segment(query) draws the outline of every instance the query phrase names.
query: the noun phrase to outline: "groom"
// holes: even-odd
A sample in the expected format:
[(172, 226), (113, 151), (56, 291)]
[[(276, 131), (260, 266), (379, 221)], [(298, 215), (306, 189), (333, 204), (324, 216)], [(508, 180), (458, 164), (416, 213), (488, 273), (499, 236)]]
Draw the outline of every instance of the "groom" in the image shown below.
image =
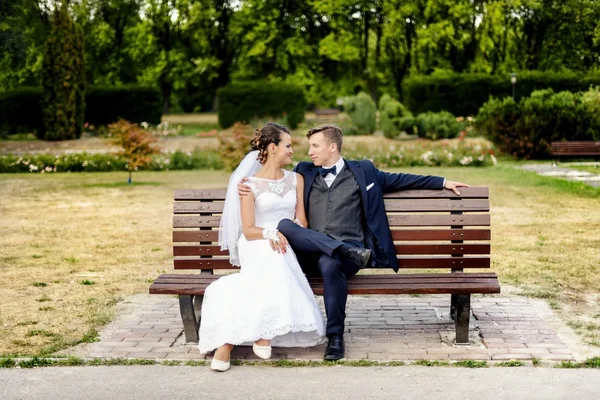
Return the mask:
[(287, 219), (280, 222), (278, 228), (293, 248), (305, 273), (309, 276), (321, 275), (323, 279), (324, 300), (327, 317), (327, 331), (328, 342), (324, 356), (325, 361), (343, 359), (345, 350), (343, 337), (346, 304), (348, 289), (347, 280), (368, 264), (378, 267), (392, 267), (397, 273), (398, 267), (395, 250), (385, 210), (383, 197), (384, 193), (410, 189), (451, 189), (459, 196), (458, 187), (469, 185), (446, 180), (442, 177), (387, 173), (379, 170), (369, 160), (351, 161), (341, 158), (343, 132), (338, 126), (326, 124), (315, 127), (308, 132), (309, 154), (313, 162), (300, 162), (294, 171), (304, 176), (304, 202), (310, 229), (306, 229)]

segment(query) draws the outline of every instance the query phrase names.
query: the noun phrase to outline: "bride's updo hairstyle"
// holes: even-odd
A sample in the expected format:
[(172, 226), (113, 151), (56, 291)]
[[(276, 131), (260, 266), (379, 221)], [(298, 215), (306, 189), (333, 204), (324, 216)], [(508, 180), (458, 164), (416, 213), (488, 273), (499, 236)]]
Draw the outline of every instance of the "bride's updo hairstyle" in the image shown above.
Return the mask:
[(275, 123), (270, 122), (261, 128), (257, 129), (251, 142), (252, 150), (258, 150), (259, 154), (258, 159), (261, 164), (265, 163), (268, 155), (267, 150), (268, 146), (272, 143), (278, 145), (281, 140), (281, 133), (290, 133), (286, 127)]

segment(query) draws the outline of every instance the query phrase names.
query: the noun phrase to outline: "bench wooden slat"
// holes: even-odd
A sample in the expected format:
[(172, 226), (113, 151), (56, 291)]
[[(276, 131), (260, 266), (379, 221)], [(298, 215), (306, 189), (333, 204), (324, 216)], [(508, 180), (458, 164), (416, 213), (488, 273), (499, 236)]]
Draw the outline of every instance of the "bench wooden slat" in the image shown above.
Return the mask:
[[(372, 295), (393, 294), (471, 294), (475, 293), (486, 294), (500, 293), (500, 286), (496, 280), (494, 285), (467, 284), (461, 285), (432, 285), (428, 284), (399, 286), (393, 287), (359, 288), (349, 288), (348, 294)], [(175, 287), (151, 287), (150, 294), (167, 294), (190, 295), (204, 295), (204, 288), (200, 288), (195, 286), (177, 286)], [(323, 289), (318, 287), (313, 287), (314, 294), (319, 295), (323, 295)]]
[[(407, 257), (397, 256), (399, 268), (425, 268), (429, 269), (442, 268), (490, 268), (490, 257), (434, 257), (430, 256), (426, 257)], [(191, 258), (189, 259), (174, 259), (174, 269), (197, 269), (201, 270), (214, 269), (238, 269), (231, 265), (228, 258)]]
[[(497, 276), (481, 277), (469, 277), (453, 278), (451, 274), (443, 274), (446, 276), (425, 279), (415, 277), (411, 275), (400, 278), (396, 275), (384, 278), (370, 279), (359, 279), (366, 276), (359, 276), (358, 278), (349, 280), (349, 285), (356, 288), (360, 286), (369, 287), (380, 285), (394, 285), (400, 281), (405, 284), (413, 283), (420, 284), (427, 283), (431, 284), (472, 283), (492, 283), (497, 280)], [(199, 279), (189, 278), (185, 279), (165, 278), (162, 277), (154, 283), (156, 287), (168, 285), (177, 285), (182, 284), (200, 286), (207, 286), (218, 278), (214, 276), (210, 278)], [(322, 278), (310, 278), (309, 283), (313, 286), (318, 286), (322, 285)], [(474, 275), (472, 274), (463, 274), (466, 275)]]
[(477, 215), (467, 214), (462, 215), (388, 215), (388, 221), (391, 228), (397, 227), (420, 226), (425, 226), (429, 227), (436, 226), (490, 226), (490, 215), (488, 214)]
[[(392, 229), (392, 236), (395, 241), (412, 241), (443, 240), (491, 240), (491, 233), (490, 229)], [(177, 243), (182, 242), (218, 242), (218, 230), (208, 230), (202, 231), (196, 230), (194, 231), (174, 231), (172, 237), (173, 242)]]
[(211, 270), (214, 269), (238, 269), (238, 267), (231, 265), (228, 258), (219, 259), (210, 258), (206, 259), (174, 259), (174, 269), (178, 270), (185, 269)]
[(198, 230), (193, 231), (173, 231), (172, 238), (173, 242), (218, 242), (218, 230), (204, 230), (202, 231)]
[[(442, 276), (431, 274), (431, 276), (416, 278), (412, 276), (408, 279), (400, 275), (395, 275), (395, 279), (384, 283), (362, 279), (365, 276), (358, 276), (349, 280), (349, 294), (392, 294), (429, 293), (499, 293), (500, 289), (498, 281), (495, 277), (472, 278), (468, 279), (459, 275), (472, 275), (470, 274), (446, 274)], [(209, 284), (219, 277), (202, 281), (188, 282), (160, 282), (161, 276), (150, 288), (150, 294), (177, 294), (202, 295)], [(310, 281), (311, 287), (318, 296), (323, 293), (322, 280), (317, 278)]]
[[(412, 190), (384, 194), (384, 198), (410, 198), (414, 199), (437, 198), (489, 198), (489, 188), (485, 187), (468, 187), (460, 188), (461, 195), (457, 196), (452, 190)], [(175, 201), (196, 201), (201, 200), (224, 201), (226, 193), (226, 189), (205, 189), (201, 190), (195, 189), (176, 189), (174, 197)]]
[(410, 190), (388, 193), (384, 194), (384, 199), (425, 199), (429, 198), (431, 199), (442, 198), (457, 199), (480, 198), (486, 199), (489, 198), (489, 187), (464, 187), (459, 190), (461, 194), (460, 196), (456, 195), (453, 191), (444, 189), (445, 190)]
[(433, 256), (427, 257), (407, 257), (397, 256), (399, 268), (426, 268), (430, 269), (441, 268), (490, 268), (490, 257), (437, 257)]
[[(421, 255), (430, 254), (490, 254), (490, 244), (401, 244), (395, 246), (397, 255), (417, 254)], [(230, 253), (226, 250), (221, 250), (219, 245), (173, 245), (173, 256), (224, 256)]]
[[(479, 212), (489, 211), (489, 201), (486, 199), (462, 199), (458, 200), (446, 199), (425, 199), (415, 203), (414, 199), (387, 199), (384, 204), (387, 212), (432, 212), (455, 211), (481, 211)], [(193, 202), (176, 202), (174, 205), (174, 214), (205, 214), (222, 213), (224, 202), (201, 202), (197, 201)]]
[[(487, 278), (494, 278), (498, 275), (494, 272), (467, 272), (454, 274), (440, 273), (412, 273), (406, 274), (401, 272), (395, 273), (389, 269), (390, 272), (383, 274), (364, 274), (360, 273), (348, 279), (351, 280), (376, 280), (382, 277), (402, 277), (402, 279), (439, 279), (451, 277), (453, 280), (460, 275), (462, 277)], [(154, 281), (156, 282), (160, 280), (183, 280), (200, 281), (207, 280), (212, 281), (219, 278), (221, 275), (191, 274), (186, 274), (173, 273), (169, 274), (162, 274)], [(309, 277), (308, 280), (318, 279), (322, 278)]]
[[(474, 214), (464, 214), (462, 215), (388, 215), (388, 220), (391, 227), (400, 226), (490, 226), (490, 218), (489, 214), (476, 215)], [(175, 215), (173, 218), (173, 228), (179, 228), (219, 227), (220, 220), (220, 216)]]
[(491, 240), (491, 233), (490, 229), (392, 229), (392, 238), (396, 241), (416, 241), (439, 240)]

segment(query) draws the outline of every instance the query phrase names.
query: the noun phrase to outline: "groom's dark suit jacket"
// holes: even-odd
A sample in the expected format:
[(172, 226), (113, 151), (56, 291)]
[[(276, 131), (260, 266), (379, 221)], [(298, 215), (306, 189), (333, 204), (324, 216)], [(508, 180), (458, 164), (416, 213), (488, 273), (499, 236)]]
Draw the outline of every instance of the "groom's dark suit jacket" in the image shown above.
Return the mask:
[[(384, 204), (383, 193), (412, 189), (443, 189), (444, 178), (435, 176), (427, 176), (408, 174), (399, 174), (380, 171), (368, 160), (352, 161), (344, 159), (345, 164), (352, 172), (360, 189), (362, 204), (363, 223), (365, 240), (365, 245), (373, 251), (371, 267), (392, 267), (397, 273), (398, 265), (395, 249), (390, 230)], [(318, 173), (318, 167), (308, 162), (300, 162), (293, 171), (300, 173), (304, 178), (304, 201), (306, 212), (310, 214), (309, 194), (313, 183)]]

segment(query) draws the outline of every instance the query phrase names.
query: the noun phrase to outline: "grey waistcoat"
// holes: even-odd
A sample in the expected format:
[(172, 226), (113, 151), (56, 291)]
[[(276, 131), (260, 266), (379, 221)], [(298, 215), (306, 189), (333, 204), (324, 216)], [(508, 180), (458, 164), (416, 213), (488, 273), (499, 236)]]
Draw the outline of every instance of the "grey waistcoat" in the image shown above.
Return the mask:
[(314, 230), (325, 233), (339, 240), (349, 240), (364, 243), (364, 236), (362, 222), (362, 210), (359, 186), (349, 168), (345, 166), (335, 179), (329, 188), (321, 175), (317, 175), (311, 187), (307, 212), (308, 216), (309, 227)]

